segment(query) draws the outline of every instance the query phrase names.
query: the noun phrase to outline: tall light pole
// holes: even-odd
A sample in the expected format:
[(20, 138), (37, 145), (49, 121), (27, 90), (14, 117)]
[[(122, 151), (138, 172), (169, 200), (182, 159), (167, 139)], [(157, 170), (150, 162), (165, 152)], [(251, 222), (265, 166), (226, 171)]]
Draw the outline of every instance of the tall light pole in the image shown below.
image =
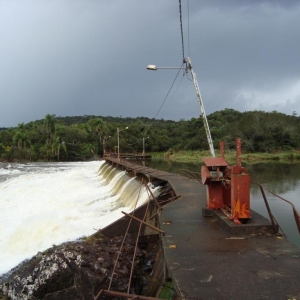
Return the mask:
[(212, 140), (210, 131), (208, 123), (203, 104), (197, 80), (196, 75), (193, 70), (192, 67), (191, 61), (189, 57), (188, 57), (184, 59), (184, 63), (186, 63), (186, 67), (177, 67), (179, 68), (173, 67), (158, 67), (155, 65), (148, 65), (147, 68), (148, 70), (169, 69), (184, 69), (187, 71), (189, 70), (191, 73), (198, 101), (202, 115), (202, 117), (207, 138), (210, 150), (212, 157), (215, 157), (215, 153)]
[(118, 160), (120, 163), (120, 155), (119, 140), (119, 135), (121, 131), (128, 129), (128, 127), (125, 128), (121, 130), (118, 128), (117, 129), (117, 133), (118, 147)]
[(110, 136), (106, 137), (106, 135), (103, 139), (103, 157), (106, 153), (106, 149), (105, 151), (106, 145), (106, 140), (112, 136)]
[[(142, 155), (145, 155), (145, 137), (143, 137), (143, 150)], [(147, 140), (149, 137), (146, 137)]]

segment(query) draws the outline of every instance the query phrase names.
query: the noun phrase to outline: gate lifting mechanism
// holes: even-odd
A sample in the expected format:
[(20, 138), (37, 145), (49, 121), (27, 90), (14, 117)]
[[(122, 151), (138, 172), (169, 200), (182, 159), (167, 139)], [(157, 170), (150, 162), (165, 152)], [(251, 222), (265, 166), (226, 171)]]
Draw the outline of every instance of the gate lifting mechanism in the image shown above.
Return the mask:
[(224, 156), (224, 143), (220, 141), (220, 145), (222, 157), (215, 157), (202, 159), (206, 165), (201, 167), (201, 173), (202, 183), (207, 185), (207, 208), (213, 210), (220, 209), (233, 221), (238, 224), (246, 223), (247, 220), (251, 218), (250, 213), (250, 177), (248, 172), (245, 168), (241, 166), (241, 139), (237, 138), (236, 141), (236, 159), (237, 157), (236, 165), (230, 167)]

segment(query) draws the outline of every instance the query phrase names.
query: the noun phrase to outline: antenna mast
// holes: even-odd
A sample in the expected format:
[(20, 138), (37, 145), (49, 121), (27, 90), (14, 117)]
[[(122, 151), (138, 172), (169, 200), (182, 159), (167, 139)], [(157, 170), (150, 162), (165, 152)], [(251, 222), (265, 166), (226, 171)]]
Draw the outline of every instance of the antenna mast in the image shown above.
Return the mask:
[(187, 66), (186, 68), (190, 70), (192, 77), (196, 93), (202, 116), (203, 121), (210, 150), (212, 157), (215, 157), (215, 153), (212, 140), (210, 131), (209, 126), (204, 108), (201, 96), (200, 91), (197, 80), (196, 75), (193, 70), (192, 67), (191, 61), (189, 57), (183, 59)]

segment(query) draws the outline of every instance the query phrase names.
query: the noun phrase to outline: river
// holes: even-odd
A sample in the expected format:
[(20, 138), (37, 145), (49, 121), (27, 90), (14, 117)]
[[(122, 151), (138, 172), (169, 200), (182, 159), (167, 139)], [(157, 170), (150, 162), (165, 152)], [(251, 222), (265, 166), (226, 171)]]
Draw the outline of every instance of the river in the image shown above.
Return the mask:
[[(126, 175), (125, 171), (118, 171), (103, 161), (93, 161), (91, 162), (56, 163), (44, 163), (10, 164), (3, 168), (4, 165), (0, 163), (0, 191), (1, 220), (0, 225), (0, 274), (7, 272), (24, 260), (30, 258), (39, 252), (67, 241), (72, 241), (92, 234), (123, 216), (122, 211), (131, 212), (135, 203), (132, 199), (138, 199), (137, 207), (149, 199), (146, 187), (141, 185), (139, 181)], [(153, 188), (149, 185), (155, 196), (158, 188)]]

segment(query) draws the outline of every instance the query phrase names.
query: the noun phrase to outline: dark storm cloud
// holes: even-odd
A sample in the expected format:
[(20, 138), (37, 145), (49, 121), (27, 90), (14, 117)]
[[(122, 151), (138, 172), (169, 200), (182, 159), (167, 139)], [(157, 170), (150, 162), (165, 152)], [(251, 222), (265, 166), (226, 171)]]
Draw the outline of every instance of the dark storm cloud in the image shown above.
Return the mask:
[[(0, 126), (15, 126), (19, 123), (43, 118), (47, 113), (65, 116), (91, 114), (129, 117), (144, 116), (152, 118), (156, 115), (176, 75), (176, 70), (147, 71), (146, 66), (151, 63), (160, 66), (180, 66), (182, 62), (182, 51), (178, 3), (173, 1), (151, 1), (123, 0), (103, 1), (64, 0), (60, 1), (32, 0), (27, 1), (1, 0), (0, 5), (0, 58)], [(299, 110), (300, 80), (299, 61), (300, 6), (297, 1), (182, 1), (185, 57), (190, 55), (197, 78), (207, 114), (227, 107), (239, 110), (276, 110), (289, 114)], [(173, 89), (157, 117), (167, 119), (188, 119), (199, 116), (200, 112), (190, 75), (184, 76), (180, 73)]]

